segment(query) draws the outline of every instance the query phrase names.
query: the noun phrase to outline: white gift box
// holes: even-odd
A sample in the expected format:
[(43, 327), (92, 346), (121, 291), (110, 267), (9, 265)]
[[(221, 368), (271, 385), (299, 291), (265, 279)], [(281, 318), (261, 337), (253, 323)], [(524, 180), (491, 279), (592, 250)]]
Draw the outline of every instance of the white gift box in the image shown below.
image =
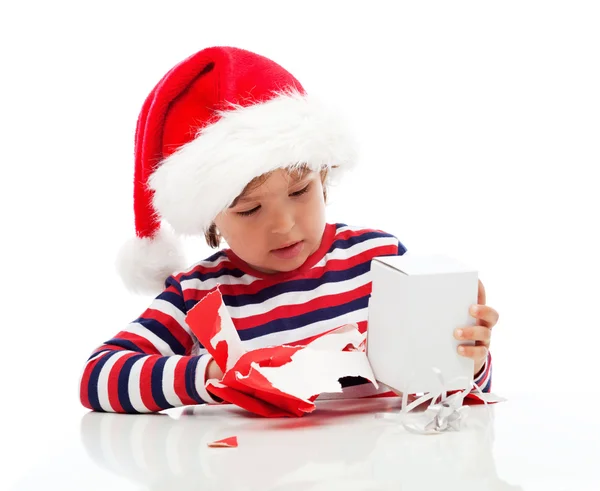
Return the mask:
[(457, 349), (460, 344), (475, 344), (456, 340), (453, 335), (456, 328), (475, 324), (476, 320), (469, 313), (470, 306), (477, 303), (478, 285), (478, 271), (454, 259), (440, 254), (432, 255), (418, 255), (406, 253), (402, 256), (379, 257), (374, 259), (371, 266), (372, 292), (369, 303), (367, 338), (367, 354), (376, 379), (397, 392), (419, 393), (439, 391), (441, 387), (440, 380), (434, 369), (441, 371), (445, 390), (459, 390), (470, 388), (473, 380), (474, 361), (458, 354)]

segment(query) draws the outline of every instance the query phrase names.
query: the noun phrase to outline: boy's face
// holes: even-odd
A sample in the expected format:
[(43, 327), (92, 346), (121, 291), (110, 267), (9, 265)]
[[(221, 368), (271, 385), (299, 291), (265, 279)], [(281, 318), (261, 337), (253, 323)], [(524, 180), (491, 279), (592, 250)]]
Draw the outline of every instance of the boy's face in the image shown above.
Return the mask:
[[(291, 173), (284, 169), (279, 169), (268, 176), (264, 183), (240, 196), (231, 207), (219, 214), (215, 219), (215, 223), (220, 233), (235, 254), (255, 269), (267, 273), (288, 272), (301, 266), (311, 254), (319, 248), (325, 226), (325, 205), (321, 177), (318, 172), (310, 171), (301, 176)], [(280, 248), (295, 243), (291, 248)]]

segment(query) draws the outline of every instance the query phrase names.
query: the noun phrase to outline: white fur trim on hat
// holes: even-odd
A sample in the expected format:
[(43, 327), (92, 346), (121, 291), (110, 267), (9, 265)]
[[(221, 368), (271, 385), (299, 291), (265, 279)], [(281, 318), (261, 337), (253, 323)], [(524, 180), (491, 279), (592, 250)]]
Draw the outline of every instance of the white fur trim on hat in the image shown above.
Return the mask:
[(185, 266), (185, 260), (180, 243), (173, 233), (161, 228), (154, 238), (143, 238), (135, 237), (126, 242), (122, 247), (117, 257), (116, 264), (117, 269), (126, 287), (134, 293), (143, 293), (156, 294), (164, 289), (166, 279), (175, 272), (182, 270)]
[(356, 158), (353, 142), (344, 123), (338, 116), (312, 97), (295, 92), (280, 93), (269, 101), (245, 107), (235, 106), (230, 110), (219, 113), (220, 119), (199, 131), (195, 139), (184, 145), (163, 161), (149, 179), (149, 187), (154, 191), (153, 205), (159, 217), (167, 221), (177, 233), (195, 235), (204, 233), (216, 216), (230, 205), (252, 179), (273, 170), (305, 164), (317, 172), (323, 167), (337, 166), (331, 172), (337, 174), (354, 166)]

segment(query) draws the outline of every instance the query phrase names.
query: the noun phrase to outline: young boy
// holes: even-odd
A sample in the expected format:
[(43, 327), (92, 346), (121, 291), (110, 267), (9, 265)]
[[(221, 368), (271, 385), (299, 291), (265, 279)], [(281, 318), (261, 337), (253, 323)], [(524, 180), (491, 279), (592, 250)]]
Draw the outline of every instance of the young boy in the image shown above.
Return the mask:
[[(218, 47), (200, 51), (172, 68), (155, 87), (143, 105), (136, 129), (134, 203), (137, 237), (124, 246), (118, 261), (124, 281), (131, 289), (161, 292), (139, 318), (97, 349), (87, 361), (80, 384), (82, 405), (96, 411), (152, 412), (176, 406), (218, 402), (205, 388), (206, 380), (223, 376), (213, 359), (199, 343), (185, 322), (185, 314), (217, 285), (246, 349), (285, 344), (298, 344), (339, 326), (355, 322), (363, 333), (367, 328), (368, 301), (371, 290), (370, 263), (375, 256), (402, 255), (407, 249), (395, 236), (378, 230), (326, 223), (325, 210), (328, 183), (356, 165), (353, 146), (340, 120), (305, 93), (299, 82), (287, 71), (269, 59), (241, 49)], [(477, 341), (460, 353), (475, 360), (475, 381), (485, 392), (491, 389), (491, 359), (488, 346), (498, 312), (484, 305), (479, 305), (478, 325), (456, 330), (456, 338)], [(160, 225), (163, 219), (179, 234), (204, 234), (210, 246), (217, 248), (223, 238), (229, 247), (185, 270), (177, 244)], [(342, 379), (346, 397), (375, 396), (375, 388), (361, 379)], [(485, 303), (485, 293), (480, 282), (479, 304)]]

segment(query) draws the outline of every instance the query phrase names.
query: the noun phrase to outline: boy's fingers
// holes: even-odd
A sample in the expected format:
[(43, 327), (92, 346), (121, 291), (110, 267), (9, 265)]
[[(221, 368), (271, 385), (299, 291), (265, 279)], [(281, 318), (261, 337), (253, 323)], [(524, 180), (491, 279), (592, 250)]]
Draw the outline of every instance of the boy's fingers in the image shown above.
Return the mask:
[(487, 344), (489, 344), (491, 337), (491, 332), (490, 328), (484, 326), (478, 325), (473, 326), (468, 326), (454, 330), (454, 337), (459, 340), (470, 340), (481, 341)]
[(484, 305), (478, 305), (471, 308), (471, 314), (474, 318), (478, 319), (478, 323), (487, 327), (492, 327), (496, 325), (499, 319), (499, 314), (496, 310), (491, 307)]
[(458, 351), (460, 355), (470, 358), (474, 360), (481, 360), (487, 358), (488, 348), (484, 346), (466, 346), (462, 345), (458, 347)]

